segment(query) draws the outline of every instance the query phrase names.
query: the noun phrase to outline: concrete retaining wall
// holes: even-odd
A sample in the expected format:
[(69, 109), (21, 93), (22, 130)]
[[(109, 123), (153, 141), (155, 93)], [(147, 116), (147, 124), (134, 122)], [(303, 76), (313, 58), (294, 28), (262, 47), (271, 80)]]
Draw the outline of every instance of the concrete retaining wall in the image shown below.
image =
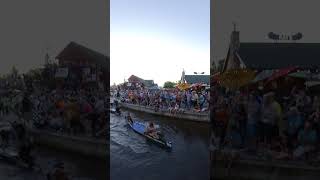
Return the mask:
[(135, 105), (135, 104), (120, 103), (121, 106), (128, 109), (139, 111), (151, 114), (156, 115), (173, 118), (177, 119), (194, 121), (201, 122), (209, 122), (209, 114), (201, 113), (195, 113), (187, 112), (174, 114), (167, 112), (156, 112), (155, 113), (154, 108), (146, 106)]
[(104, 141), (102, 140), (93, 139), (85, 137), (79, 137), (64, 135), (36, 130), (30, 130), (30, 132), (33, 138), (34, 143), (39, 145), (43, 145), (57, 149), (72, 152), (78, 153), (87, 156), (93, 156), (99, 158), (104, 158), (106, 159), (109, 149), (107, 145), (107, 140)]
[(320, 176), (320, 167), (311, 166), (306, 164), (302, 165), (291, 164), (286, 162), (280, 161), (270, 161), (236, 160), (232, 161), (234, 162), (224, 160), (220, 160), (216, 159), (216, 160), (211, 162), (211, 176), (215, 179), (225, 179), (229, 180), (233, 179), (242, 180), (318, 180)]

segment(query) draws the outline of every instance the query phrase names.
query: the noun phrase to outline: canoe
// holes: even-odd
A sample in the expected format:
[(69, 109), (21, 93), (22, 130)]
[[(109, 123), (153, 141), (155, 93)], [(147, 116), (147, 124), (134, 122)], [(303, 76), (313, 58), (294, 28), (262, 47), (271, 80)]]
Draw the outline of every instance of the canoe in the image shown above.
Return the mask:
[(172, 148), (172, 143), (170, 142), (168, 142), (164, 140), (154, 138), (146, 134), (145, 135), (146, 128), (145, 124), (140, 122), (134, 121), (133, 123), (129, 123), (128, 121), (129, 126), (137, 133), (143, 136), (149, 140), (162, 146), (163, 147), (170, 149)]

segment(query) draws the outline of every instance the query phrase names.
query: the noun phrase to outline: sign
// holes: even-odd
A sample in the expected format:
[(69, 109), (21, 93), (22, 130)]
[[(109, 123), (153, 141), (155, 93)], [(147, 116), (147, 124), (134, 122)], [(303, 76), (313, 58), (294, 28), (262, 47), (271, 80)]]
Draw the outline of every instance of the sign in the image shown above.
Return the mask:
[(55, 74), (55, 77), (58, 78), (66, 78), (67, 77), (69, 72), (68, 73), (68, 68), (58, 68)]
[(90, 81), (91, 77), (90, 71), (91, 73), (91, 71), (89, 67), (85, 67), (87, 68), (83, 68), (82, 71), (83, 79), (85, 82)]
[(301, 32), (291, 35), (277, 34), (273, 32), (269, 32), (271, 33), (268, 33), (268, 37), (271, 39), (276, 40), (292, 40), (294, 41), (302, 39), (303, 36), (302, 33), (299, 33)]

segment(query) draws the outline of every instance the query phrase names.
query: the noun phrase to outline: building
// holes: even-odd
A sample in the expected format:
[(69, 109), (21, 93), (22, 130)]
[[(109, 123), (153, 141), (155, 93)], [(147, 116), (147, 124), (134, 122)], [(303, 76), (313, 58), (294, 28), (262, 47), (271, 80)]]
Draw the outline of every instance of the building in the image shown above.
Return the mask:
[(145, 80), (137, 76), (133, 75), (132, 75), (128, 78), (128, 82), (130, 86), (143, 87), (149, 88), (157, 86), (157, 84), (155, 84), (153, 80)]
[(195, 84), (200, 83), (209, 85), (210, 83), (210, 75), (185, 75), (185, 77), (186, 83), (191, 84)]
[(90, 85), (97, 86), (104, 89), (109, 87), (109, 67), (110, 58), (100, 53), (90, 49), (82, 45), (78, 44), (74, 42), (70, 42), (58, 55), (56, 58), (58, 61), (59, 67), (55, 74), (57, 79), (62, 79), (68, 84), (72, 84), (72, 86), (83, 87)]
[(180, 82), (181, 83), (195, 84), (200, 83), (208, 85), (210, 84), (210, 75), (185, 75), (185, 71), (183, 70)]
[(222, 72), (232, 69), (242, 68), (246, 68), (258, 70), (274, 69), (278, 69), (285, 68), (289, 66), (297, 66), (303, 69), (318, 69), (320, 66), (320, 61), (316, 58), (320, 57), (320, 43), (298, 43), (294, 41), (292, 42), (266, 42), (262, 43), (256, 42), (240, 42), (240, 35), (239, 31), (234, 30), (231, 35), (231, 38), (229, 47), (228, 52), (223, 65)]

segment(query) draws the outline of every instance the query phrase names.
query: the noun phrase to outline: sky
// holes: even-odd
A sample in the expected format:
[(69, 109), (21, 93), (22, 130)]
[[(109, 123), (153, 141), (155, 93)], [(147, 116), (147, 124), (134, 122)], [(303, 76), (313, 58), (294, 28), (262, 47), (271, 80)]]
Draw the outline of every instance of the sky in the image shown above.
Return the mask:
[(31, 68), (39, 67), (44, 64), (44, 59), (47, 47), (49, 50), (49, 55), (54, 58), (71, 40), (109, 56), (109, 30), (109, 9), (107, 1), (93, 0), (31, 0), (27, 1), (23, 0), (0, 1), (0, 20), (1, 24), (0, 33), (0, 59), (1, 63), (0, 70), (0, 74), (8, 73), (14, 64), (20, 72), (25, 72)]
[(230, 40), (230, 35), (233, 29), (233, 25), (232, 22), (236, 22), (237, 28), (240, 32), (240, 41), (243, 42), (273, 42), (267, 38), (267, 33), (272, 32), (290, 35), (299, 32), (303, 33), (303, 37), (299, 42), (320, 42), (320, 26), (317, 25), (317, 18), (320, 14), (318, 6), (319, 1), (313, 0), (304, 1), (298, 0), (270, 0), (266, 1), (250, 0), (216, 0), (212, 2), (212, 27), (211, 35), (212, 45), (212, 54), (211, 59), (216, 61), (225, 58)]
[(154, 80), (160, 87), (167, 81), (177, 81), (181, 78), (181, 74), (184, 69), (188, 75), (194, 72), (204, 72), (209, 75), (210, 67), (210, 0), (114, 0), (110, 0), (110, 63), (111, 67), (110, 72), (110, 84), (117, 84), (122, 83), (126, 80), (133, 74), (144, 79)]

